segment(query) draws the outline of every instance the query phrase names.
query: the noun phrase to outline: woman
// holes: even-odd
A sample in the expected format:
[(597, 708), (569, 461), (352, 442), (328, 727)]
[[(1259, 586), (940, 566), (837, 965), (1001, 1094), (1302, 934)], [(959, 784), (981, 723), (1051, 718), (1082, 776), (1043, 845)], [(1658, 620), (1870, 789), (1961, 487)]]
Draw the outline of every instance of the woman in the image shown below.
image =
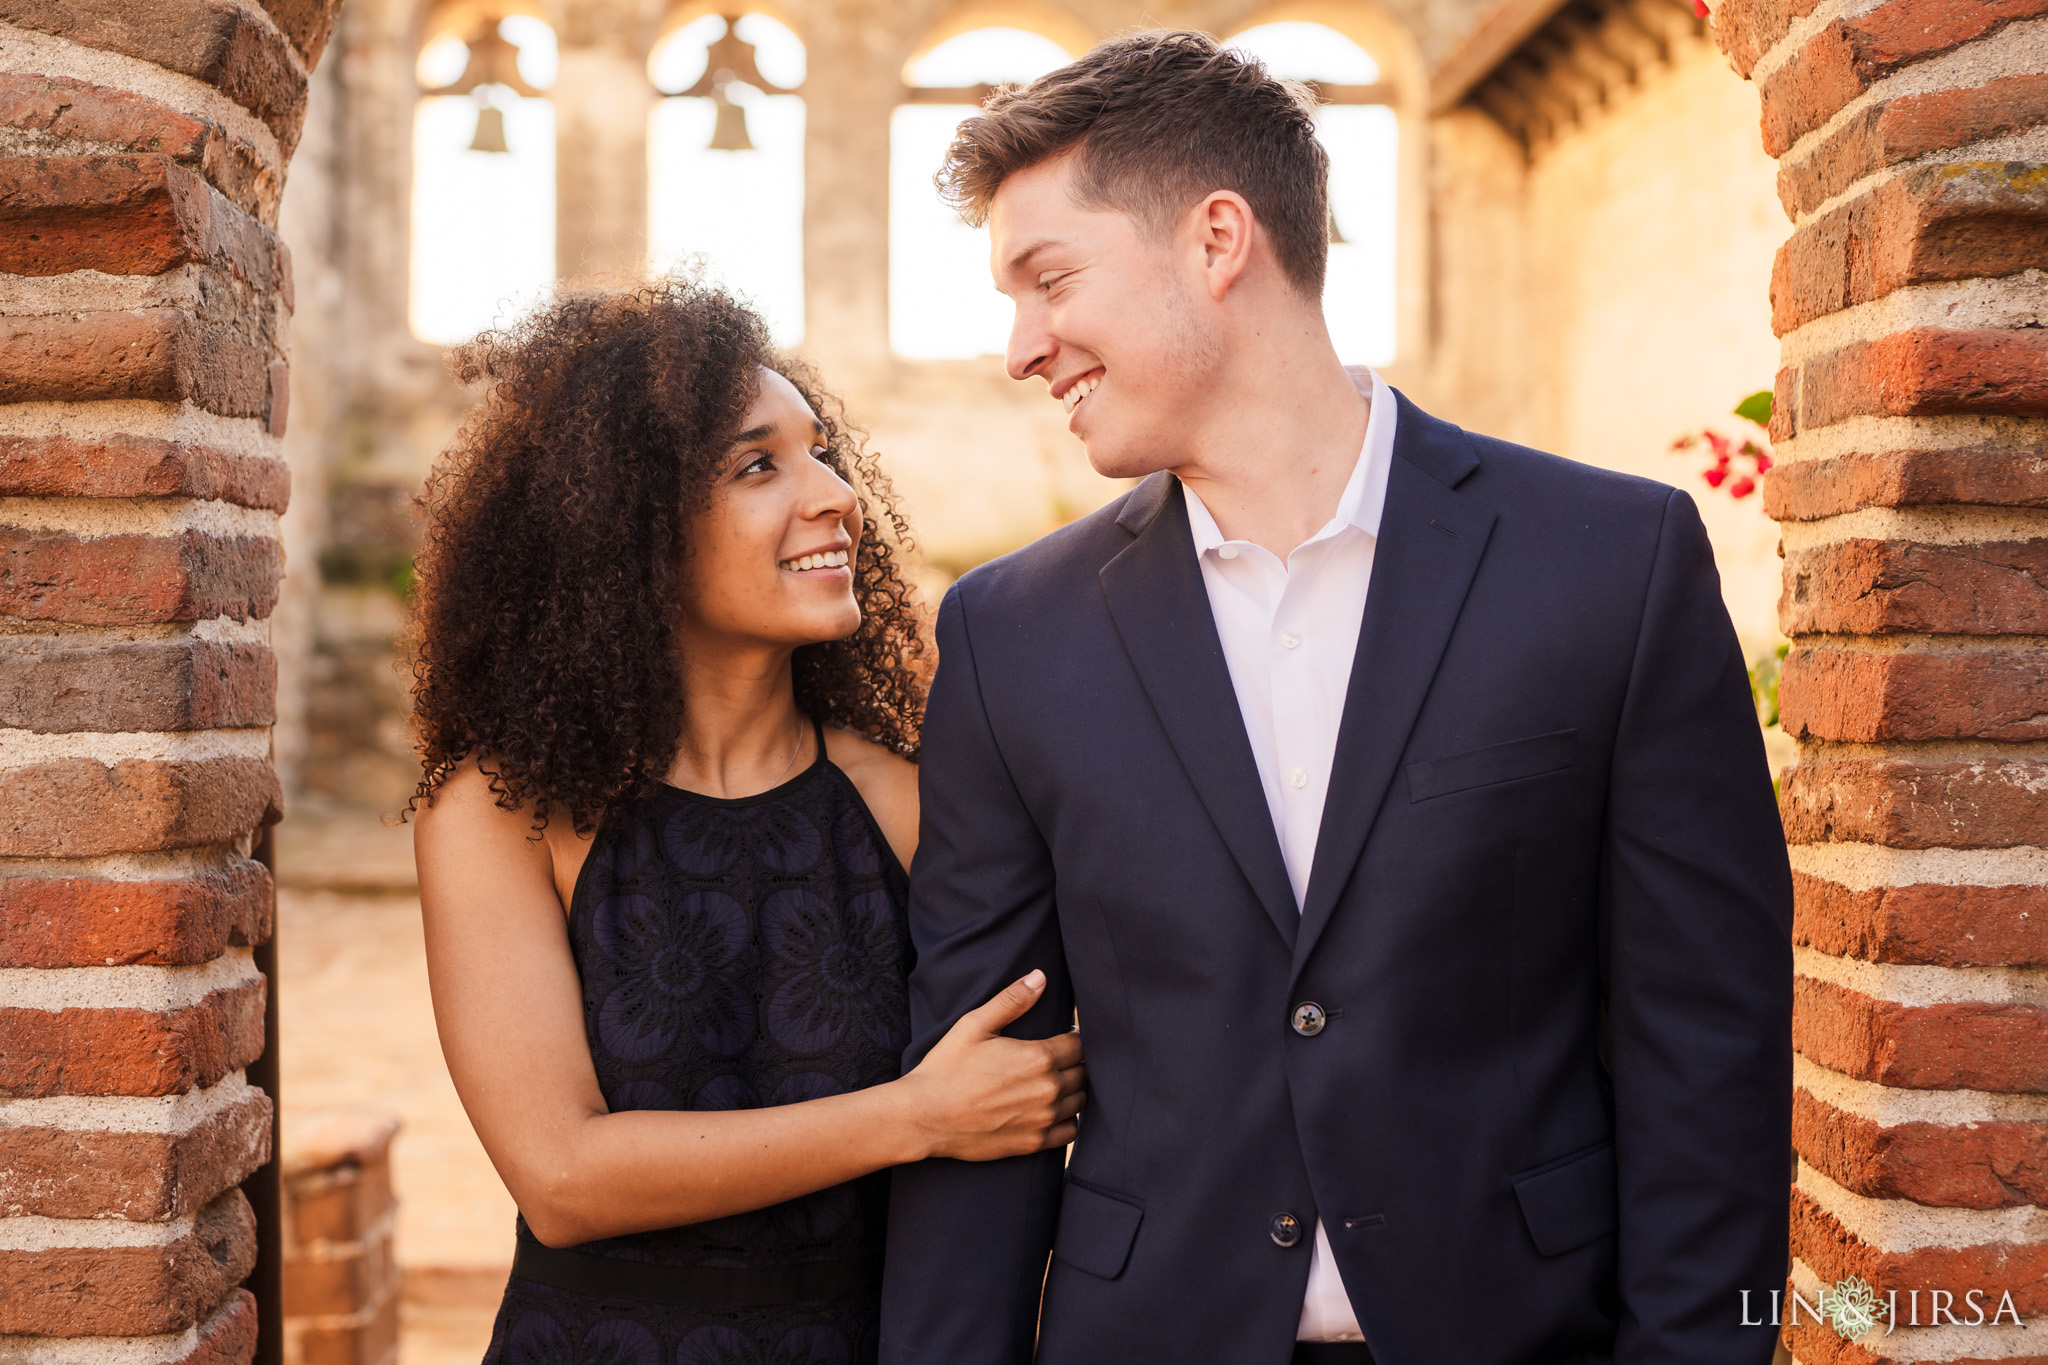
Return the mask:
[(466, 349), (457, 369), (488, 390), (430, 484), (415, 629), (415, 711), (426, 771), (417, 799), (416, 848), (433, 996), (443, 1049), (468, 1115), (521, 1212), (514, 1267), (486, 1360), (674, 1365), (750, 1362), (832, 1365), (875, 1359), (887, 1167), (933, 1155), (984, 1161), (1068, 1143), (1084, 1098), (1078, 1038), (1026, 1041), (1000, 1037), (1044, 986), (1036, 971), (960, 1022), (917, 1068), (897, 1079), (907, 1035), (905, 873), (916, 841), (920, 623), (875, 511), (904, 532), (885, 484), (806, 370), (773, 351), (759, 317), (711, 287), (674, 280), (624, 293), (578, 294)]

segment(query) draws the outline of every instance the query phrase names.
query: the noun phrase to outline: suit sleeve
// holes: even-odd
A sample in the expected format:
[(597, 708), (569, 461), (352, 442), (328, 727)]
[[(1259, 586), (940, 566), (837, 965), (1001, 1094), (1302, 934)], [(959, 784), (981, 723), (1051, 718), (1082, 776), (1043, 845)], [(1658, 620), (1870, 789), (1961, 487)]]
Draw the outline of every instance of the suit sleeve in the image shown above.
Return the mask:
[(1773, 1356), (1774, 1332), (1741, 1325), (1741, 1289), (1757, 1303), (1786, 1276), (1791, 1076), (1791, 885), (1786, 849), (1741, 654), (1722, 600), (1710, 544), (1691, 499), (1674, 490), (1667, 501), (1616, 740), (1607, 806), (1601, 927), (1615, 1103), (1618, 1176), (1620, 1326), (1615, 1365), (1765, 1365)]
[[(1071, 1026), (1074, 1003), (1058, 928), (1050, 850), (1020, 797), (987, 718), (960, 588), (957, 584), (942, 603), (937, 627), (940, 661), (928, 703), (920, 762), (920, 838), (912, 880), (910, 919), (917, 960), (910, 982), (911, 1044), (903, 1064), (913, 1068), (956, 1020), (1035, 967), (1045, 971), (1049, 984), (1038, 1005), (1007, 1032), (1018, 1037), (1048, 1037)], [(883, 1298), (881, 1358), (888, 1365), (1028, 1365), (1033, 1353), (1039, 1301), (1058, 1208), (1063, 1154), (1056, 1151), (978, 1164), (936, 1158), (894, 1171)]]

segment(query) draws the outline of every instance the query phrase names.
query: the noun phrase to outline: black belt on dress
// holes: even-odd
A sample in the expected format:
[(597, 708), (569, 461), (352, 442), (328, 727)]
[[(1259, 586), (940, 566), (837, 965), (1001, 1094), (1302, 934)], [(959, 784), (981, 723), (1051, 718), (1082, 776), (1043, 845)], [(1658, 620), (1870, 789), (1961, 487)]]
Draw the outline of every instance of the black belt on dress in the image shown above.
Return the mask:
[(1295, 1345), (1291, 1365), (1375, 1365), (1373, 1354), (1365, 1342), (1316, 1342), (1298, 1341)]
[(829, 1300), (880, 1286), (881, 1258), (811, 1262), (764, 1268), (668, 1265), (553, 1248), (521, 1236), (516, 1244), (512, 1275), (555, 1288), (602, 1297), (662, 1305), (708, 1308), (754, 1307)]

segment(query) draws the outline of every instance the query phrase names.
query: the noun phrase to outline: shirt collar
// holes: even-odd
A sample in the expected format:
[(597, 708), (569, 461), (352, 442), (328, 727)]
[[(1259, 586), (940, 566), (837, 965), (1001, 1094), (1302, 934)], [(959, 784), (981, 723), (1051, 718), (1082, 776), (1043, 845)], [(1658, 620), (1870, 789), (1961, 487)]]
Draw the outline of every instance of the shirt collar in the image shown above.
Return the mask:
[(1362, 368), (1349, 371), (1354, 383), (1369, 393), (1370, 407), (1368, 426), (1360, 457), (1339, 504), (1337, 517), (1377, 538), (1382, 520), (1394, 450), (1397, 409), (1394, 393), (1375, 370)]
[[(1382, 518), (1393, 453), (1396, 413), (1393, 392), (1374, 369), (1358, 367), (1346, 369), (1355, 386), (1369, 397), (1370, 413), (1362, 448), (1340, 497), (1333, 519), (1309, 539), (1315, 542), (1337, 533), (1348, 524), (1377, 539)], [(1200, 496), (1183, 484), (1192, 538), (1199, 556), (1227, 542)]]

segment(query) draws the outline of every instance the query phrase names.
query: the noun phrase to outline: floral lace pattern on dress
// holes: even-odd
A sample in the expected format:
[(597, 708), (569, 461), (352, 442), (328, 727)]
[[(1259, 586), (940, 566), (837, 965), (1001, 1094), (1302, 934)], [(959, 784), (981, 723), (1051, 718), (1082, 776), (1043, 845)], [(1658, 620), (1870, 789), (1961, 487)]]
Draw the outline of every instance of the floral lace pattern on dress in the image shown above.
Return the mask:
[[(911, 962), (904, 875), (850, 781), (822, 755), (817, 762), (789, 782), (757, 797), (725, 802), (663, 786), (609, 818), (596, 837), (574, 896), (569, 925), (593, 1061), (609, 1109), (731, 1110), (800, 1102), (893, 1080), (909, 1036), (906, 980)], [(516, 1278), (508, 1283), (486, 1365), (863, 1365), (876, 1359), (879, 1303), (872, 1290), (830, 1302), (728, 1310), (652, 1305), (564, 1290)], [(881, 1173), (762, 1210), (685, 1227), (615, 1237), (577, 1248), (585, 1253), (673, 1265), (767, 1267), (880, 1255), (887, 1201), (887, 1174)]]

